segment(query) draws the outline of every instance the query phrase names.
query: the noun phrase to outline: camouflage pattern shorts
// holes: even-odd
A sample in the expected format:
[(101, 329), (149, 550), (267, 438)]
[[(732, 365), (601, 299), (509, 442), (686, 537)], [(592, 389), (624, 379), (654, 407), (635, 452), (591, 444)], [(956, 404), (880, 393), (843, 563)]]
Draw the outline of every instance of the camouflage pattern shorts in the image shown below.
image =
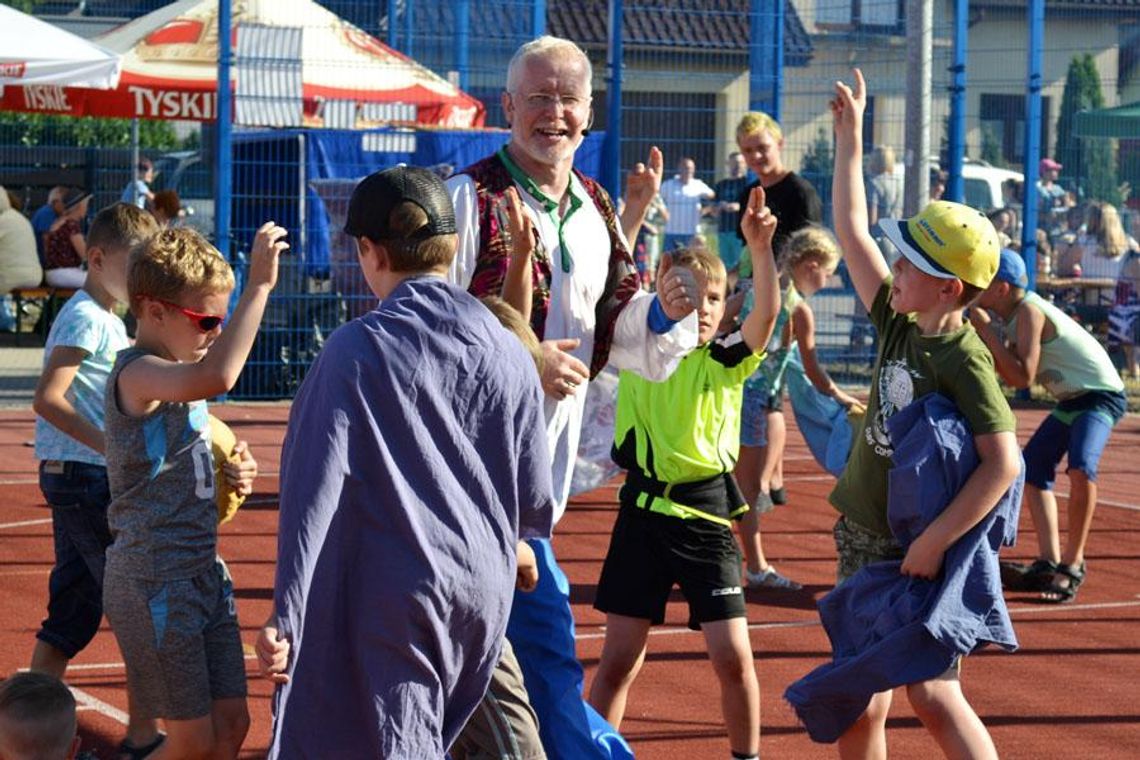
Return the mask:
[(834, 526), (833, 533), (837, 549), (838, 560), (837, 573), (837, 584), (844, 581), (864, 566), (871, 563), (889, 560), (900, 560), (905, 556), (902, 547), (893, 537), (885, 537), (867, 530), (849, 521), (841, 516)]

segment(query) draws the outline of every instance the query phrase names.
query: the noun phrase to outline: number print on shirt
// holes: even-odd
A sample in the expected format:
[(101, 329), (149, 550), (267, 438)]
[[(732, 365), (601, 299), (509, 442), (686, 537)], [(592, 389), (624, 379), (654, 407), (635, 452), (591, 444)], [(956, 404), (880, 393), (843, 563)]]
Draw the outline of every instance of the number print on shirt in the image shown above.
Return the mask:
[(215, 496), (214, 469), (209, 444), (204, 439), (198, 439), (194, 444), (190, 453), (194, 466), (196, 478), (195, 495), (199, 498), (212, 500)]

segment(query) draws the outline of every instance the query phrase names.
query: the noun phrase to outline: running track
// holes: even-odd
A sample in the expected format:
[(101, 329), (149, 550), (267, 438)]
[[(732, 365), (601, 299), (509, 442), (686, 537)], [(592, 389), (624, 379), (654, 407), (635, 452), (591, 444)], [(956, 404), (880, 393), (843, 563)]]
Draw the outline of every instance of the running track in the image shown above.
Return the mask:
[[(1118, 425), (1101, 468), (1101, 499), (1088, 552), (1089, 576), (1075, 603), (1062, 606), (1039, 604), (1027, 595), (1010, 597), (1011, 609), (1022, 649), (1014, 654), (984, 650), (964, 665), (966, 691), (993, 734), (1003, 758), (1140, 758), (1140, 651), (1136, 631), (1140, 618), (1140, 417), (1131, 416)], [(812, 744), (781, 698), (783, 687), (829, 657), (829, 648), (814, 611), (814, 600), (831, 588), (835, 556), (830, 531), (835, 515), (825, 501), (832, 482), (812, 463), (797, 432), (791, 431), (786, 467), (790, 503), (763, 520), (766, 553), (781, 570), (806, 584), (803, 592), (749, 592), (749, 617), (762, 690), (762, 753), (769, 758), (834, 758), (834, 748)], [(633, 689), (623, 729), (641, 759), (727, 757), (717, 686), (698, 634), (685, 629), (685, 604), (676, 596), (664, 626), (654, 630), (646, 665)], [(38, 490), (32, 448), (32, 412), (0, 410), (0, 584), (3, 602), (0, 624), (0, 674), (26, 666), (46, 598), (46, 583), (52, 560), (50, 517)], [(221, 551), (234, 574), (247, 653), (270, 605), (275, 551), (277, 463), (288, 407), (281, 405), (219, 405), (213, 409), (250, 443), (263, 468), (255, 494), (221, 536)], [(612, 485), (574, 501), (557, 531), (556, 551), (573, 584), (572, 600), (578, 625), (579, 654), (591, 675), (601, 648), (604, 618), (590, 607), (616, 509)], [(107, 758), (122, 735), (125, 704), (124, 673), (112, 634), (105, 628), (72, 666), (67, 677), (81, 703), (80, 723), (85, 745)], [(899, 693), (891, 714), (889, 740), (893, 756), (909, 758), (939, 754)], [(263, 757), (269, 740), (269, 690), (249, 658), (251, 727), (243, 757)], [(1027, 514), (1023, 513), (1021, 540), (1008, 556), (1031, 558), (1035, 544)], [(1018, 411), (1019, 433), (1023, 443), (1043, 416), (1041, 411)]]

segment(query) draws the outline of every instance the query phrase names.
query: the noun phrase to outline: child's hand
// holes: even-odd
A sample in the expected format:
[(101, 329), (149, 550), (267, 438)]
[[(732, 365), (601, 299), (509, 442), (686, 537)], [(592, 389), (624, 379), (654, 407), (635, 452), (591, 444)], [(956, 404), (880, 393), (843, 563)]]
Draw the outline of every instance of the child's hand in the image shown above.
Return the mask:
[(524, 541), (519, 541), (516, 548), (517, 558), (517, 571), (516, 588), (525, 592), (532, 592), (537, 586), (539, 576), (536, 557), (532, 548)]
[(776, 230), (777, 222), (776, 218), (766, 205), (766, 195), (763, 187), (758, 185), (750, 193), (746, 210), (741, 222), (741, 228), (750, 251), (754, 255), (762, 251), (767, 255), (771, 255), (772, 241)]
[(525, 210), (516, 188), (512, 186), (506, 190), (506, 211), (505, 218), (507, 230), (511, 244), (513, 257), (521, 256), (529, 259), (533, 252), (535, 235), (532, 221), (530, 216)]
[(668, 318), (674, 321), (680, 321), (696, 308), (696, 298), (697, 290), (696, 281), (691, 270), (682, 266), (673, 266), (671, 252), (662, 253), (656, 277), (657, 295), (663, 310)]
[(257, 463), (250, 453), (247, 441), (240, 441), (234, 446), (233, 455), (238, 458), (236, 462), (232, 459), (224, 463), (222, 467), (228, 486), (241, 496), (249, 496), (253, 490), (253, 483), (258, 473), (258, 467)]
[(933, 580), (938, 576), (942, 566), (945, 548), (939, 545), (936, 537), (927, 529), (913, 541), (906, 553), (900, 571), (902, 575)]
[(249, 285), (254, 286), (264, 285), (273, 288), (277, 282), (279, 254), (290, 247), (283, 239), (288, 231), (271, 221), (262, 225), (256, 233), (250, 257), (251, 261), (249, 275)]
[(646, 207), (658, 193), (661, 184), (663, 172), (663, 155), (659, 148), (655, 146), (650, 148), (648, 159), (648, 165), (638, 162), (628, 176), (626, 196), (628, 206), (638, 209)]
[(259, 670), (263, 677), (277, 684), (288, 683), (289, 677), (284, 673), (287, 669), (291, 646), (289, 641), (283, 638), (279, 638), (278, 631), (273, 620), (269, 620), (262, 628), (255, 643), (255, 651), (257, 655)]
[(833, 119), (834, 129), (837, 135), (855, 134), (857, 130), (861, 130), (863, 115), (867, 105), (865, 81), (860, 69), (856, 68), (853, 71), (855, 82), (854, 89), (839, 81), (835, 83), (836, 96), (830, 103)]
[(985, 309), (975, 306), (968, 309), (967, 315), (970, 322), (976, 329), (980, 331), (990, 325), (992, 321), (990, 314)]

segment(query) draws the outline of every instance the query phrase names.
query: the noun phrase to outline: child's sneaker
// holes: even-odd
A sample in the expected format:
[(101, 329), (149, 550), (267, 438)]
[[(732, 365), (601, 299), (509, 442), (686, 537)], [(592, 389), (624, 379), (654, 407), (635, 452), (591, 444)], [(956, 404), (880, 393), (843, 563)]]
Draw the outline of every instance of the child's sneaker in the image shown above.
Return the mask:
[(796, 590), (802, 589), (802, 585), (780, 574), (772, 564), (768, 568), (757, 573), (746, 571), (747, 586), (751, 588), (768, 588), (773, 589)]

